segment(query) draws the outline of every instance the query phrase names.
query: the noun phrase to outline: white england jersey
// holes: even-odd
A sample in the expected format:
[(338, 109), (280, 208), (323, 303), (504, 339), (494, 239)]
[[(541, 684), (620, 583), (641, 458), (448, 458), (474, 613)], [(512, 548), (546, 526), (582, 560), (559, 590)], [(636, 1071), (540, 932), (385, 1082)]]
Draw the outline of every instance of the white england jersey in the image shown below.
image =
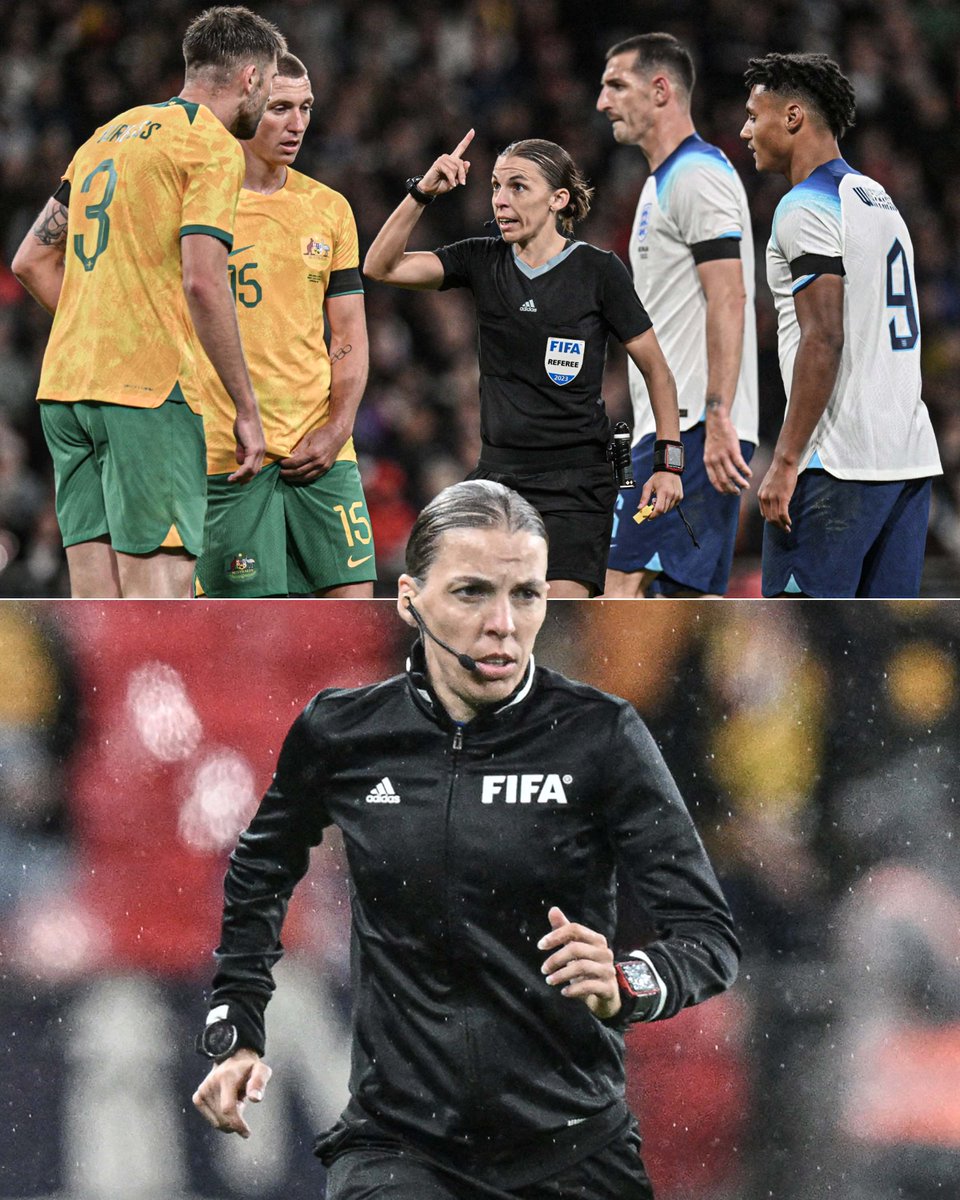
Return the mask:
[(904, 220), (882, 187), (838, 158), (819, 167), (782, 197), (775, 213), (767, 255), (767, 275), (778, 313), (779, 360), (785, 391), (789, 399), (800, 332), (793, 296), (824, 273), (843, 275), (844, 346), (837, 379), (826, 409), (800, 458), (800, 470), (815, 465), (844, 480), (897, 480), (937, 475), (943, 472), (929, 415), (921, 397), (920, 336), (912, 243)]
[[(758, 401), (753, 238), (745, 191), (737, 173), (721, 151), (694, 134), (687, 137), (647, 179), (639, 199), (630, 244), (630, 260), (637, 294), (653, 323), (655, 333), (676, 380), (682, 432), (704, 419), (707, 382), (706, 303), (696, 263), (719, 257), (718, 242), (738, 240), (746, 298), (740, 375), (730, 416), (741, 440), (757, 443)], [(644, 378), (630, 359), (627, 369), (633, 408), (634, 444), (656, 428)]]

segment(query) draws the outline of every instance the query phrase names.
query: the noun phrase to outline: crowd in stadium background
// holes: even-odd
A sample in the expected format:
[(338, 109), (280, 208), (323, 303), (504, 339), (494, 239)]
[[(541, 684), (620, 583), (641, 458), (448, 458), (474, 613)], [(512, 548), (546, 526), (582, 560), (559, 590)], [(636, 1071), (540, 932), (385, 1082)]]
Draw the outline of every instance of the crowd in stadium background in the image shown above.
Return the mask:
[[(935, 485), (924, 595), (957, 595), (960, 588), (960, 229), (960, 14), (952, 0), (814, 0), (648, 0), (587, 7), (572, 0), (427, 0), (358, 4), (290, 0), (255, 6), (278, 24), (311, 72), (317, 107), (297, 167), (343, 192), (357, 215), (362, 253), (402, 194), (402, 184), (476, 126), (471, 185), (429, 208), (419, 225), (417, 245), (430, 249), (471, 232), (482, 236), (490, 205), (485, 178), (498, 149), (519, 136), (544, 136), (565, 145), (597, 188), (594, 210), (577, 235), (625, 256), (633, 212), (646, 170), (639, 150), (615, 146), (606, 120), (594, 110), (605, 50), (622, 37), (659, 28), (676, 34), (693, 52), (700, 78), (693, 98), (697, 131), (726, 151), (747, 184), (757, 245), (761, 440), (753, 478), (761, 479), (783, 414), (775, 317), (762, 266), (773, 211), (786, 184), (777, 176), (758, 176), (739, 136), (744, 114), (743, 72), (750, 57), (773, 50), (825, 51), (837, 59), (856, 89), (858, 119), (841, 148), (849, 161), (884, 185), (904, 214), (914, 240), (923, 335), (924, 396), (936, 429), (946, 476)], [(49, 321), (18, 285), (6, 266), (74, 151), (98, 124), (131, 104), (176, 95), (182, 83), (179, 31), (204, 5), (180, 0), (6, 0), (0, 118), (0, 595), (65, 595), (66, 574), (53, 505), (51, 470), (33, 397)], [(463, 477), (478, 458), (478, 413), (475, 321), (470, 299), (461, 292), (410, 294), (367, 284), (372, 373), (355, 432), (386, 595), (415, 512), (443, 486)], [(730, 595), (757, 595), (761, 522), (754, 489), (746, 495)], [(612, 416), (624, 416), (629, 408), (622, 351), (610, 358), (604, 395)]]
[[(925, 1199), (960, 1194), (960, 822), (955, 785), (960, 757), (960, 604), (875, 603), (866, 623), (859, 604), (735, 605), (666, 601), (643, 609), (642, 638), (633, 606), (607, 603), (550, 606), (537, 661), (629, 698), (649, 724), (699, 826), (730, 902), (745, 954), (735, 989), (662, 1024), (638, 1027), (628, 1035), (629, 1097), (644, 1130), (644, 1156), (661, 1200)], [(205, 1067), (192, 1052), (217, 933), (225, 858), (267, 782), (286, 728), (316, 688), (369, 682), (400, 670), (412, 636), (388, 603), (338, 602), (314, 626), (309, 602), (237, 602), (229, 624), (209, 605), (87, 602), (0, 605), (0, 1062), (0, 1197), (4, 1200), (152, 1200), (156, 1197), (291, 1200), (317, 1196), (322, 1169), (310, 1158), (310, 1137), (335, 1115), (345, 1096), (348, 910), (344, 863), (334, 837), (318, 851), (283, 932), (288, 956), (268, 1016), (267, 1058), (276, 1072), (247, 1144), (205, 1128), (188, 1101)], [(626, 902), (624, 944), (635, 944), (636, 920)]]

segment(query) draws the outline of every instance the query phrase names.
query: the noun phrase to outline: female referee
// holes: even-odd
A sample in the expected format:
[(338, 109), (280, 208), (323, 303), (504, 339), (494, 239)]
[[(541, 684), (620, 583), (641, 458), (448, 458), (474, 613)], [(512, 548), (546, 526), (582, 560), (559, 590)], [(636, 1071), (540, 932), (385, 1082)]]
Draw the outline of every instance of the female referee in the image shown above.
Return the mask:
[[(267, 1080), (264, 1017), (288, 901), (326, 827), (340, 826), (351, 874), (353, 1029), (350, 1099), (339, 1122), (319, 1138), (314, 1149), (327, 1167), (327, 1200), (649, 1200), (653, 1193), (638, 1152), (641, 1139), (624, 1099), (624, 1029), (632, 1022), (666, 1018), (729, 987), (737, 973), (738, 949), (726, 903), (682, 799), (648, 731), (627, 702), (533, 664), (532, 647), (545, 615), (547, 546), (543, 523), (532, 505), (497, 482), (468, 481), (444, 490), (421, 512), (411, 535), (397, 601), (401, 619), (420, 632), (405, 673), (375, 685), (320, 692), (296, 721), (284, 742), (273, 783), (230, 859), (215, 987), (199, 1048), (215, 1062), (193, 1101), (217, 1129), (249, 1136), (243, 1104), (262, 1100)], [(613, 954), (618, 885), (628, 885), (649, 916), (653, 937), (642, 949)]]
[(573, 239), (574, 223), (588, 215), (592, 193), (567, 151), (552, 142), (534, 139), (513, 142), (497, 158), (492, 175), (492, 205), (500, 236), (457, 241), (434, 252), (407, 252), (407, 241), (425, 205), (466, 181), (470, 165), (462, 156), (475, 134), (472, 129), (451, 154), (440, 156), (423, 176), (407, 180), (407, 196), (385, 223), (366, 255), (364, 273), (377, 280), (413, 289), (471, 288), (476, 302), (480, 338), (481, 458), (471, 477), (498, 480), (517, 490), (541, 512), (550, 540), (548, 575), (551, 598), (577, 598), (602, 593), (617, 489), (606, 452), (611, 428), (600, 396), (607, 336), (618, 337), (646, 380), (656, 421), (655, 473), (644, 485), (639, 508), (655, 496), (654, 515), (671, 510), (682, 498), (679, 422), (675, 383), (627, 270), (614, 254)]

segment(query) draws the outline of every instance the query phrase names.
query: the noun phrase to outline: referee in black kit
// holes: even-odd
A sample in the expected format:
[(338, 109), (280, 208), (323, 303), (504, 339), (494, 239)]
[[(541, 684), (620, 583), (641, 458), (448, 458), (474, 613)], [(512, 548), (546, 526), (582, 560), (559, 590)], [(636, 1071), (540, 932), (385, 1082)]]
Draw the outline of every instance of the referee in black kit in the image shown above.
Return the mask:
[(652, 517), (671, 510), (682, 498), (683, 459), (675, 383), (627, 270), (616, 255), (573, 238), (574, 224), (588, 214), (592, 192), (564, 148), (539, 138), (514, 142), (500, 153), (492, 171), (492, 205), (499, 236), (466, 239), (432, 252), (406, 252), (407, 242), (426, 204), (466, 182), (470, 164), (462, 157), (474, 135), (472, 129), (451, 154), (440, 156), (423, 176), (407, 180), (407, 195), (383, 226), (367, 253), (363, 272), (373, 279), (413, 289), (470, 288), (478, 312), (482, 449), (478, 468), (468, 477), (498, 480), (516, 489), (541, 512), (551, 542), (548, 569), (552, 598), (580, 598), (603, 592), (617, 487), (607, 456), (611, 427), (602, 402), (601, 388), (608, 335), (620, 340), (646, 381), (656, 424), (654, 473), (643, 487), (639, 507), (644, 508), (655, 494)]
[[(542, 520), (530, 504), (497, 482), (469, 481), (445, 489), (421, 513), (411, 534), (397, 602), (401, 618), (420, 632), (405, 673), (372, 686), (321, 691), (298, 718), (284, 742), (273, 783), (230, 859), (216, 978), (200, 1048), (216, 1061), (193, 1100), (218, 1129), (248, 1136), (243, 1103), (262, 1099), (267, 1081), (264, 1020), (287, 902), (326, 826), (342, 830), (352, 883), (353, 1043), (349, 1102), (337, 1125), (319, 1137), (314, 1150), (328, 1168), (328, 1200), (573, 1200), (647, 1200), (653, 1193), (639, 1154), (640, 1137), (624, 1098), (624, 1030), (633, 1022), (664, 1019), (727, 988), (736, 976), (739, 952), (726, 903), (682, 799), (648, 731), (629, 703), (534, 664), (531, 650), (545, 614), (547, 546)], [(641, 949), (612, 952), (619, 882), (626, 882), (647, 911), (655, 938)]]

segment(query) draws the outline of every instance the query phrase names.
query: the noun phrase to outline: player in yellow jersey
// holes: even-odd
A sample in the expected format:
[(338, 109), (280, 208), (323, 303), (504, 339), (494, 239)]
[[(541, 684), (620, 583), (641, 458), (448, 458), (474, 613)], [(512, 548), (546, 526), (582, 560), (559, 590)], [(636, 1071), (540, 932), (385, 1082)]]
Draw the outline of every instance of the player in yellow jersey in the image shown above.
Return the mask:
[[(348, 201), (332, 189), (292, 169), (310, 119), (313, 97), (306, 68), (298, 58), (281, 55), (272, 94), (255, 137), (243, 144), (246, 167), (229, 264), (243, 342), (260, 404), (267, 446), (265, 467), (250, 485), (240, 490), (229, 483), (232, 460), (229, 401), (223, 389), (214, 386), (204, 404), (209, 477), (204, 549), (196, 571), (203, 594), (216, 597), (307, 595), (370, 597), (376, 576), (374, 544), (351, 434), (367, 376), (368, 350), (356, 227)], [(325, 319), (329, 326), (330, 348), (324, 343)]]
[(54, 317), (38, 390), (44, 432), (54, 460), (58, 512), (74, 596), (188, 596), (201, 544), (205, 501), (205, 469), (201, 406), (205, 390), (219, 377), (230, 398), (235, 486), (254, 477), (262, 463), (264, 440), (256, 401), (243, 354), (226, 271), (244, 162), (237, 138), (251, 138), (264, 111), (284, 39), (273, 25), (244, 7), (211, 7), (192, 22), (184, 37), (185, 83), (180, 96), (159, 105), (141, 104), (102, 126), (76, 152), (61, 185), (18, 250), (13, 266), (20, 281)]

